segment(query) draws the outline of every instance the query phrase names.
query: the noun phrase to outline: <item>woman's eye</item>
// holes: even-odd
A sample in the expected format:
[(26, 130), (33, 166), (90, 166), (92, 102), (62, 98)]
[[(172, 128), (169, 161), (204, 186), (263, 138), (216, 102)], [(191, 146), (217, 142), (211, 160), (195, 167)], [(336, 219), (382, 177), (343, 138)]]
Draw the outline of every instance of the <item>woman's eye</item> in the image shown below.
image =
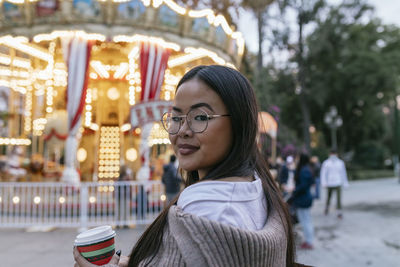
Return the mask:
[(207, 115), (198, 115), (193, 118), (197, 121), (207, 121), (208, 119)]
[(171, 121), (176, 122), (180, 122), (181, 120), (182, 119), (178, 116), (172, 116), (171, 119)]

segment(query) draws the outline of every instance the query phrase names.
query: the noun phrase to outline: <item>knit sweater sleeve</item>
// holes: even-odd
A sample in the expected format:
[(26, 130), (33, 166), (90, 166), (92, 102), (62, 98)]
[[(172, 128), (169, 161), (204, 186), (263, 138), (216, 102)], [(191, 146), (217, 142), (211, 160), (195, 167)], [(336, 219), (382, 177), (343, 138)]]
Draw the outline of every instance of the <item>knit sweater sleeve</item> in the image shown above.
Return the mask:
[[(272, 210), (263, 229), (258, 231), (253, 231), (245, 230), (232, 226), (209, 220), (205, 218), (185, 213), (176, 206), (172, 206), (169, 212), (168, 219), (168, 231), (175, 241), (168, 244), (174, 245), (187, 266), (271, 266), (286, 266), (286, 256), (287, 240), (285, 231), (281, 220), (277, 211)], [(172, 265), (163, 265), (166, 266), (174, 266)]]
[(175, 240), (172, 236), (168, 224), (164, 231), (163, 236), (162, 242), (157, 254), (151, 257), (147, 258), (141, 262), (140, 261), (139, 267), (152, 266), (175, 267), (184, 267), (189, 265), (186, 265), (179, 249)]

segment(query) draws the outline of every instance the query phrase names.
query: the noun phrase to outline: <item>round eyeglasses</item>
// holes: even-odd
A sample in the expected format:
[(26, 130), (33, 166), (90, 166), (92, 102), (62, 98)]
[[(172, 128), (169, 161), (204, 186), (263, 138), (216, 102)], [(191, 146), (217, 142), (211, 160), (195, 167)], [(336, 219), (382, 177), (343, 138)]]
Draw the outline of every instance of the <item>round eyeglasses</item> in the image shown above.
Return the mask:
[(183, 120), (186, 119), (189, 128), (195, 133), (202, 133), (207, 129), (209, 120), (215, 118), (227, 116), (231, 116), (229, 114), (219, 115), (211, 115), (207, 114), (204, 110), (198, 109), (192, 109), (185, 115), (176, 115), (171, 112), (167, 112), (163, 114), (161, 121), (164, 128), (169, 134), (173, 135), (178, 133), (180, 129), (183, 124)]

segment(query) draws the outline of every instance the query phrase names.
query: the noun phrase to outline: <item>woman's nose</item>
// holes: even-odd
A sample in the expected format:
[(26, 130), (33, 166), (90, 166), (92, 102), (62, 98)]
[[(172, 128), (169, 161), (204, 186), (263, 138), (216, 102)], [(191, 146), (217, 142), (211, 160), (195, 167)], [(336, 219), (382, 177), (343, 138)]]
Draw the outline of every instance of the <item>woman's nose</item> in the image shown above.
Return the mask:
[(193, 132), (190, 127), (189, 125), (189, 121), (186, 117), (182, 123), (178, 133), (179, 136), (188, 136), (192, 134), (193, 134)]

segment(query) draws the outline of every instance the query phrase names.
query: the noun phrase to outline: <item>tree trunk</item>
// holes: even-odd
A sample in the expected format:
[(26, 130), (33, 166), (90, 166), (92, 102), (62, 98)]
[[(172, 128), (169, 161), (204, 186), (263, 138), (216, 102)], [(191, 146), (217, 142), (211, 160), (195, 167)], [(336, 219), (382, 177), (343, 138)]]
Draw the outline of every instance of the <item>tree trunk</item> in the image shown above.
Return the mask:
[(263, 54), (262, 45), (264, 37), (263, 30), (263, 18), (262, 20), (263, 15), (263, 11), (261, 10), (257, 10), (256, 13), (257, 18), (258, 36), (258, 48), (257, 65), (255, 81), (256, 88), (259, 89), (261, 88), (261, 72), (263, 65)]
[(300, 106), (303, 118), (303, 139), (305, 148), (308, 153), (311, 153), (310, 143), (311, 137), (310, 139), (310, 134), (309, 130), (311, 122), (310, 115), (309, 107), (307, 101), (306, 91), (305, 78), (306, 78), (304, 62), (304, 56), (303, 54), (304, 50), (303, 33), (303, 29), (304, 23), (302, 18), (303, 16), (300, 10), (298, 21), (299, 30), (298, 43), (298, 65), (299, 69), (298, 73), (298, 77), (297, 77), (300, 88), (300, 92), (299, 97)]
[(303, 139), (305, 148), (308, 153), (312, 152), (311, 151), (310, 144), (311, 137), (310, 139), (310, 134), (309, 130), (311, 122), (309, 108), (308, 106), (306, 97), (304, 93), (302, 92), (299, 96), (299, 98), (300, 106), (303, 118)]

